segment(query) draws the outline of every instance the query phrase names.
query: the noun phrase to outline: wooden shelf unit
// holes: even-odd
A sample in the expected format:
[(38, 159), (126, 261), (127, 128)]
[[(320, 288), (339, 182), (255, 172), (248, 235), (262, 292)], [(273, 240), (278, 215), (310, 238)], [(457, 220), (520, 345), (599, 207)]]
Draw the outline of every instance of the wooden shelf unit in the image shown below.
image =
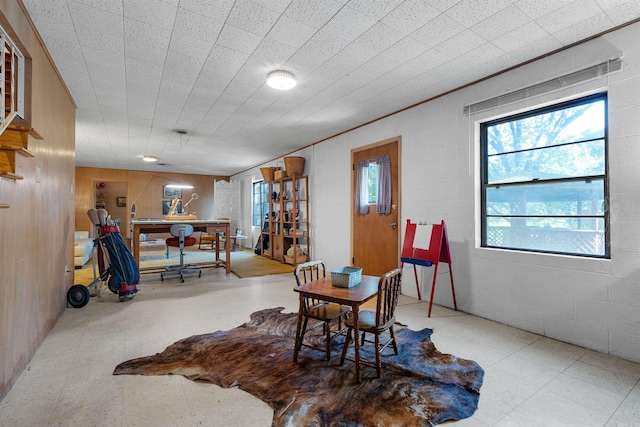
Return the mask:
[(34, 154), (28, 149), (29, 133), (38, 140), (43, 138), (31, 128), (21, 126), (9, 125), (0, 135), (0, 177), (13, 180), (23, 180), (22, 176), (16, 174), (16, 153), (26, 157), (34, 157)]
[[(295, 177), (295, 176), (272, 181), (269, 185), (269, 209), (267, 213), (266, 226), (262, 228), (262, 242), (269, 242), (263, 245), (262, 255), (280, 262), (296, 265), (309, 259), (310, 236), (309, 207), (309, 189), (307, 176)], [(288, 254), (291, 248), (291, 255)]]

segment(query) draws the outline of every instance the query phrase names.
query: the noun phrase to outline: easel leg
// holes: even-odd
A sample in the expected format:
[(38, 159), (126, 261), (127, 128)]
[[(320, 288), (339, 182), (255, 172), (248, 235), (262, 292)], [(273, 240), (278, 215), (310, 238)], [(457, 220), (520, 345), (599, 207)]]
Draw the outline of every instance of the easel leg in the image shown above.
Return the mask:
[(452, 292), (454, 308), (457, 312), (457, 306), (455, 293), (453, 277), (452, 272), (452, 266), (450, 262), (449, 264), (449, 271), (450, 275)]
[(433, 301), (437, 275), (438, 267), (438, 263), (434, 263), (434, 273), (432, 285), (430, 300), (429, 304), (428, 317), (432, 316), (431, 315)]
[(413, 267), (415, 279), (417, 291), (418, 299), (421, 300), (421, 295), (418, 278), (416, 266), (417, 265), (413, 264)]

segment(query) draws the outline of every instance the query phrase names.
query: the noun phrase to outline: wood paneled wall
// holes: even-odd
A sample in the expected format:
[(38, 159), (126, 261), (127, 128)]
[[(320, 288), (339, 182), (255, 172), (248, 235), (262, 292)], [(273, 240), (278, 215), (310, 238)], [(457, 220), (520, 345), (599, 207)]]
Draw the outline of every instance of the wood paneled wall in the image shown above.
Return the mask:
[[(76, 185), (75, 230), (88, 230), (92, 236), (93, 230), (87, 215), (87, 211), (94, 206), (96, 185), (103, 181), (108, 186), (110, 182), (122, 182), (127, 183), (127, 212), (135, 202), (137, 206), (137, 218), (163, 218), (162, 205), (163, 197), (163, 186), (169, 184), (192, 184), (195, 189), (182, 189), (182, 198), (183, 204), (190, 200), (192, 193), (197, 193), (199, 197), (188, 205), (187, 212), (194, 212), (201, 219), (213, 219), (214, 189), (214, 181), (219, 180), (229, 181), (229, 176), (185, 174), (94, 168), (76, 167)], [(125, 237), (129, 237), (129, 215), (121, 219), (121, 234)]]
[[(16, 156), (17, 174), (25, 178), (20, 180), (0, 179), (0, 203), (9, 204), (9, 208), (0, 211), (0, 399), (4, 396), (27, 364), (66, 306), (66, 293), (73, 281), (74, 178), (75, 156), (75, 105), (44, 47), (34, 30), (23, 6), (18, 0), (0, 0), (0, 24), (12, 37), (26, 57), (31, 60), (31, 125), (43, 139), (37, 139), (30, 135), (28, 147), (35, 157)], [(36, 180), (36, 170), (40, 178)]]

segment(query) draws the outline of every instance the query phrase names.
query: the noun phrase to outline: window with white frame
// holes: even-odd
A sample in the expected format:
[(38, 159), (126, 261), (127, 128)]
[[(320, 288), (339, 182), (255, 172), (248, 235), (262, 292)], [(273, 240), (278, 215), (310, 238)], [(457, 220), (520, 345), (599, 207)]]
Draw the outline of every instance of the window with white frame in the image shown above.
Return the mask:
[(2, 92), (0, 96), (4, 112), (0, 117), (0, 124), (2, 131), (7, 127), (16, 116), (24, 118), (25, 70), (25, 60), (23, 55), (5, 31), (0, 26), (0, 41), (2, 47), (0, 62), (0, 73), (4, 78), (5, 84), (1, 86), (0, 91)]
[(607, 117), (607, 94), (602, 93), (483, 123), (480, 127), (481, 157), (481, 246), (485, 247), (606, 258), (610, 257), (608, 201)]

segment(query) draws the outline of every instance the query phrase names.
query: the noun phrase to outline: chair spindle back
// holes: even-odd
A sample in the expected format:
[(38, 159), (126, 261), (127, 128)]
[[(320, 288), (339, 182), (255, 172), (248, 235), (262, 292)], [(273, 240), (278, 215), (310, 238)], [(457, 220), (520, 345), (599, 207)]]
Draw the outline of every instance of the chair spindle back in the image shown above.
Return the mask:
[(401, 269), (398, 268), (387, 273), (380, 278), (377, 298), (376, 321), (376, 326), (381, 326), (391, 322), (395, 321), (395, 310), (398, 302), (401, 286)]

